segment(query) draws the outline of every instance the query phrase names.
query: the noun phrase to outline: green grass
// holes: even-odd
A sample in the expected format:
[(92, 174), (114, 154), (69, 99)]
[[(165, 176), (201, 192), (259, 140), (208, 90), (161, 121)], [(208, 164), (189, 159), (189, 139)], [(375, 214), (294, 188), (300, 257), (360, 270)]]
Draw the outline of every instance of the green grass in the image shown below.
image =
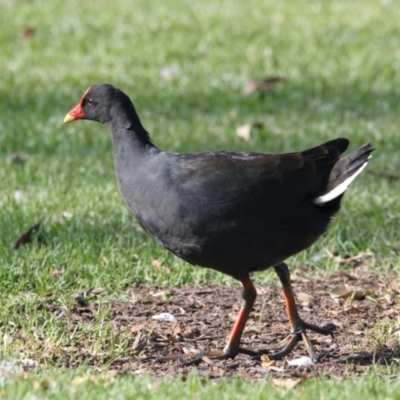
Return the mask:
[(276, 388), (268, 377), (257, 384), (251, 384), (240, 378), (232, 382), (224, 381), (218, 383), (203, 379), (193, 374), (189, 379), (174, 379), (168, 378), (161, 381), (155, 381), (147, 377), (122, 376), (115, 378), (111, 375), (106, 374), (95, 377), (85, 374), (78, 375), (69, 373), (57, 374), (51, 373), (45, 377), (38, 376), (33, 379), (12, 383), (6, 388), (18, 398), (27, 398), (34, 393), (39, 398), (53, 398), (74, 399), (78, 398), (93, 399), (159, 399), (166, 400), (180, 398), (210, 399), (216, 396), (222, 400), (235, 399), (252, 399), (257, 400), (273, 398), (277, 399), (298, 398), (335, 400), (342, 398), (399, 399), (400, 382), (389, 377), (382, 378), (378, 373), (374, 373), (357, 380), (349, 379), (340, 383), (336, 380), (318, 380), (314, 379), (302, 382), (293, 389), (284, 389)]
[[(91, 84), (109, 82), (121, 88), (133, 98), (142, 121), (159, 147), (168, 151), (189, 152), (220, 149), (272, 152), (301, 150), (339, 136), (351, 139), (351, 150), (369, 140), (377, 147), (370, 168), (397, 174), (400, 167), (399, 103), (400, 53), (400, 11), (395, 2), (370, 0), (325, 2), (316, 1), (217, 1), (197, 2), (168, 0), (163, 2), (122, 0), (112, 5), (108, 2), (22, 1), (3, 0), (0, 4), (0, 116), (0, 328), (1, 358), (23, 360), (29, 351), (5, 340), (19, 326), (26, 333), (34, 326), (61, 338), (64, 328), (47, 314), (39, 315), (34, 303), (48, 293), (55, 293), (66, 306), (71, 305), (73, 293), (93, 287), (104, 287), (110, 297), (119, 295), (134, 282), (150, 282), (175, 285), (214, 282), (233, 284), (232, 280), (215, 272), (189, 266), (166, 252), (137, 230), (137, 224), (126, 209), (118, 193), (114, 177), (111, 141), (105, 128), (92, 122), (62, 126), (63, 117), (78, 101), (84, 90)], [(376, 255), (375, 269), (400, 271), (399, 252), (400, 182), (363, 173), (346, 194), (341, 212), (328, 233), (310, 249), (295, 257), (289, 262), (305, 264), (320, 273), (330, 273), (340, 267), (333, 259), (316, 257), (325, 249), (337, 249), (343, 255), (369, 250)], [(189, 396), (221, 396), (237, 389), (238, 397), (284, 396), (267, 383), (251, 385), (238, 379), (234, 384), (201, 383), (197, 378), (158, 385), (150, 381), (122, 377), (106, 389), (93, 384), (80, 386), (76, 393), (85, 398), (122, 393), (132, 397), (149, 398), (152, 385), (158, 386), (154, 395), (169, 399), (177, 388)], [(334, 398), (335, 390), (355, 396), (377, 393), (383, 398), (393, 396), (398, 385), (389, 386), (372, 376), (356, 382), (350, 381), (340, 384), (316, 380), (294, 389), (297, 394), (309, 398)], [(242, 89), (247, 80), (277, 74), (288, 79), (265, 98), (243, 96)], [(43, 223), (39, 237), (32, 243), (14, 252), (13, 245), (21, 233), (39, 221)], [(247, 122), (263, 122), (264, 128), (247, 143), (235, 135), (236, 127)], [(49, 390), (67, 398), (73, 396), (62, 372), (51, 370), (51, 378), (57, 384)], [(5, 393), (23, 398), (32, 389), (29, 382), (6, 385)], [(160, 69), (175, 64), (180, 66), (180, 75), (170, 82), (160, 79)], [(153, 259), (159, 259), (172, 270), (170, 275), (160, 273), (150, 266)], [(11, 164), (10, 157), (17, 152), (25, 162), (21, 165)], [(271, 274), (263, 273), (254, 278), (259, 282), (271, 280)], [(35, 31), (32, 37), (23, 37), (27, 27)], [(16, 191), (22, 191), (21, 201), (14, 200)], [(76, 374), (84, 374), (83, 367)]]

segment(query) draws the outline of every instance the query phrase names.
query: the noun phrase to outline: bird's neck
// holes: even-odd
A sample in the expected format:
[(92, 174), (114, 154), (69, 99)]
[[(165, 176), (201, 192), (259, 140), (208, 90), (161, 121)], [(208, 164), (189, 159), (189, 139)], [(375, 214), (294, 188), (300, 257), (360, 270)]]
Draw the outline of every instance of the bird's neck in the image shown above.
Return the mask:
[(124, 121), (120, 118), (117, 124), (113, 124), (112, 121), (106, 124), (107, 127), (111, 134), (114, 150), (115, 164), (117, 175), (121, 174), (125, 171), (132, 171), (137, 169), (146, 164), (147, 161), (154, 155), (161, 151), (155, 146), (154, 146), (148, 133), (139, 122), (141, 121), (132, 121), (128, 119)]
[(118, 118), (113, 118), (109, 121), (105, 122), (105, 124), (110, 132), (114, 143), (114, 145), (121, 141), (127, 144), (131, 143), (135, 143), (135, 145), (140, 147), (148, 145), (152, 145), (151, 139), (148, 133), (142, 125), (137, 115), (131, 116), (133, 115), (126, 116), (122, 115), (118, 115)]
[(143, 186), (148, 179), (149, 174), (152, 174), (150, 167), (153, 163), (154, 158), (161, 153), (159, 149), (153, 145), (148, 134), (143, 128), (139, 129), (136, 126), (134, 131), (131, 126), (123, 130), (120, 124), (117, 130), (113, 131), (109, 128), (112, 137), (114, 150), (114, 160), (116, 177), (119, 189), (129, 209), (137, 216), (139, 212), (138, 205), (143, 199)]

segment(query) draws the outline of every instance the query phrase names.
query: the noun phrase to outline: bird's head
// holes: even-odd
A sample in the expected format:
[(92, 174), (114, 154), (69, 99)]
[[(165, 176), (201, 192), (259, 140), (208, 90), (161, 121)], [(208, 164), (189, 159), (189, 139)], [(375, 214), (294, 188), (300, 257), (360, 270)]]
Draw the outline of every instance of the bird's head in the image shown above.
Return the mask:
[(64, 123), (67, 123), (82, 119), (97, 121), (104, 124), (112, 121), (116, 113), (120, 113), (124, 110), (129, 112), (134, 108), (129, 98), (122, 92), (110, 84), (92, 85), (85, 91), (77, 105), (68, 112), (64, 119)]

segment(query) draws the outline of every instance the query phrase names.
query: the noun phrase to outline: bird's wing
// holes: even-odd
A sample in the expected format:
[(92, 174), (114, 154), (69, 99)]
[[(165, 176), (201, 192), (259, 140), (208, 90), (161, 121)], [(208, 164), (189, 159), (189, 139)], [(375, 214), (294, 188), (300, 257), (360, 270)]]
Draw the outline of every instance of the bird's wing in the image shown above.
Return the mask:
[(190, 154), (177, 156), (176, 161), (170, 164), (170, 175), (171, 183), (188, 199), (196, 199), (196, 204), (211, 212), (214, 208), (220, 213), (224, 210), (256, 214), (261, 216), (266, 213), (271, 214), (271, 208), (276, 210), (276, 218), (280, 215), (286, 215), (308, 198), (313, 198), (324, 192), (329, 178), (329, 173), (339, 158), (341, 152), (345, 150), (349, 141), (345, 139), (337, 139), (304, 152), (283, 154), (241, 153), (215, 152)]

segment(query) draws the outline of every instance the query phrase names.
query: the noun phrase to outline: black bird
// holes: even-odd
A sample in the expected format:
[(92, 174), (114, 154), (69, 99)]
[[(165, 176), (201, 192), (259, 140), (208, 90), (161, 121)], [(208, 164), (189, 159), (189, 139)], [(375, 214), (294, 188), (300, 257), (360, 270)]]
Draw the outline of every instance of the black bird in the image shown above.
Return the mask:
[[(65, 116), (64, 123), (82, 119), (97, 121), (105, 125), (111, 134), (114, 150), (116, 176), (120, 192), (127, 205), (145, 231), (159, 244), (191, 264), (214, 269), (239, 280), (243, 286), (243, 304), (223, 352), (212, 353), (217, 359), (232, 358), (241, 353), (256, 355), (272, 349), (277, 352), (268, 355), (272, 359), (278, 359), (288, 354), (301, 339), (314, 362), (318, 360), (316, 353), (306, 334), (307, 329), (323, 334), (332, 334), (330, 330), (306, 323), (299, 316), (293, 295), (288, 267), (284, 262), (287, 258), (309, 247), (325, 232), (333, 216), (339, 211), (341, 198), (349, 185), (366, 166), (373, 150), (371, 144), (366, 144), (345, 157), (339, 157), (348, 148), (349, 140), (339, 138), (302, 152), (283, 154), (272, 154), (219, 151), (189, 154), (168, 153), (157, 148), (142, 124), (129, 97), (108, 83), (89, 87), (83, 95), (78, 105)], [(272, 348), (256, 351), (240, 348), (241, 336), (257, 294), (250, 277), (251, 272), (262, 271), (273, 266), (282, 284), (291, 332), (286, 339)]]

